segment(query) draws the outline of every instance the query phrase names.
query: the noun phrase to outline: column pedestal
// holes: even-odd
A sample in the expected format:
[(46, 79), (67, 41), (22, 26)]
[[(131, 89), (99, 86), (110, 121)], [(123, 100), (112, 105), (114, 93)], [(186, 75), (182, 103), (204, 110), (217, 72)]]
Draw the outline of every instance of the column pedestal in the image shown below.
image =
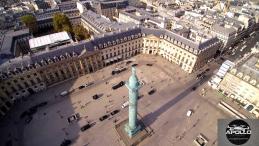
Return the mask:
[(132, 129), (129, 127), (128, 122), (127, 125), (126, 123), (124, 128), (126, 132), (127, 132), (129, 137), (132, 138), (135, 134), (139, 133), (137, 132), (141, 130), (141, 125), (137, 124), (136, 128)]

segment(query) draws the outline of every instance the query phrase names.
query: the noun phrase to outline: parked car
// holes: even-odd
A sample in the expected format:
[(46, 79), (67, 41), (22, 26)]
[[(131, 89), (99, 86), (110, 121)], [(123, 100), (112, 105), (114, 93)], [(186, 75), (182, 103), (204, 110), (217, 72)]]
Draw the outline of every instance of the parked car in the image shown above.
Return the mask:
[(193, 111), (190, 109), (189, 109), (186, 114), (187, 117), (190, 117), (192, 115)]
[(145, 96), (141, 94), (141, 95), (138, 96), (138, 99), (140, 99)]
[(123, 86), (124, 86), (125, 82), (124, 84), (124, 81), (122, 81), (118, 83), (113, 85), (112, 88), (114, 90), (119, 88)]
[(60, 146), (68, 146), (73, 142), (71, 140), (64, 139)]
[(202, 79), (206, 77), (206, 75), (203, 75), (199, 78)]
[(132, 67), (134, 67), (138, 65), (139, 64), (133, 64)]
[(121, 107), (124, 108), (128, 106), (129, 105), (129, 101), (127, 101), (124, 103), (123, 104)]
[(81, 118), (80, 117), (79, 113), (75, 113), (77, 114), (74, 114), (70, 116), (67, 118), (68, 122), (69, 123), (73, 123), (71, 122), (77, 121)]
[(115, 110), (111, 112), (111, 115), (114, 115), (120, 112), (120, 110)]
[(60, 96), (64, 96), (68, 95), (68, 91), (64, 91), (60, 93)]
[(208, 67), (205, 71), (207, 72), (211, 70), (209, 69)]
[(113, 70), (111, 74), (113, 75), (118, 74), (128, 69), (124, 67), (122, 68), (117, 68), (114, 70)]
[(126, 64), (127, 65), (133, 62), (131, 61), (127, 61)]
[(92, 127), (91, 124), (87, 124), (83, 126), (79, 129), (82, 131), (82, 132)]
[(94, 82), (89, 82), (91, 83), (87, 83), (86, 82), (85, 87), (88, 87), (94, 84)]
[(197, 77), (197, 79), (202, 75), (200, 74), (199, 74), (195, 77)]
[(145, 64), (148, 66), (152, 66), (154, 64)]
[(77, 88), (80, 89), (86, 88), (84, 87), (86, 86), (82, 85)]
[(195, 91), (197, 87), (192, 87), (192, 90)]
[(148, 94), (151, 95), (155, 93), (156, 91), (157, 90), (153, 89), (149, 91)]
[(109, 115), (105, 115), (101, 117), (98, 119), (101, 121), (103, 121), (109, 117)]
[(94, 94), (92, 98), (95, 100), (96, 100), (100, 97), (96, 94), (95, 95)]

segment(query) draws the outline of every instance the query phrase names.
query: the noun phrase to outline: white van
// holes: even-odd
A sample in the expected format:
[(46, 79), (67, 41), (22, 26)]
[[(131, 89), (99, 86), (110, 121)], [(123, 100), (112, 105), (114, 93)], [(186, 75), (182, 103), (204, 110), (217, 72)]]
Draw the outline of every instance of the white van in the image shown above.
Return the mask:
[(64, 91), (60, 93), (60, 96), (63, 96), (68, 95), (68, 91)]
[(128, 106), (129, 105), (129, 101), (127, 101), (124, 103), (123, 104), (121, 107), (122, 108), (124, 108)]

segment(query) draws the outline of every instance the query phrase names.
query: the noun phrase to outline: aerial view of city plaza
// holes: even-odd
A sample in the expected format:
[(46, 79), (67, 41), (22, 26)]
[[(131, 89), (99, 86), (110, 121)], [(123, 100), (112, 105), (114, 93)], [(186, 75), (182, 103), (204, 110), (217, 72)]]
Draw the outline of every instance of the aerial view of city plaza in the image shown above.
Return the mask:
[[(0, 7), (0, 146), (7, 146), (154, 146), (229, 146), (220, 144), (218, 133), (218, 119), (225, 119), (254, 120), (259, 119), (259, 1), (255, 0), (0, 0)], [(230, 144), (234, 144), (233, 140), (228, 139)], [(247, 146), (259, 146), (257, 143)]]

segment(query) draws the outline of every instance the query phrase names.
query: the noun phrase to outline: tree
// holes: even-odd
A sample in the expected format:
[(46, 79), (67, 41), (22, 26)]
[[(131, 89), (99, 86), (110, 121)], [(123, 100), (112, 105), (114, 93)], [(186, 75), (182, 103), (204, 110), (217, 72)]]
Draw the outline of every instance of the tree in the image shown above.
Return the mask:
[(79, 41), (90, 38), (90, 36), (91, 36), (89, 31), (85, 29), (82, 25), (77, 25), (79, 26), (74, 26), (73, 29), (74, 34), (76, 39)]
[(34, 15), (29, 15), (31, 14), (27, 15), (21, 17), (21, 21), (27, 26), (25, 27), (28, 27), (30, 32), (35, 33), (38, 31), (37, 21)]
[(66, 31), (72, 33), (72, 26), (70, 22), (68, 17), (65, 14), (61, 13), (56, 13), (55, 15), (54, 13), (53, 22), (53, 26), (55, 31), (57, 32)]

